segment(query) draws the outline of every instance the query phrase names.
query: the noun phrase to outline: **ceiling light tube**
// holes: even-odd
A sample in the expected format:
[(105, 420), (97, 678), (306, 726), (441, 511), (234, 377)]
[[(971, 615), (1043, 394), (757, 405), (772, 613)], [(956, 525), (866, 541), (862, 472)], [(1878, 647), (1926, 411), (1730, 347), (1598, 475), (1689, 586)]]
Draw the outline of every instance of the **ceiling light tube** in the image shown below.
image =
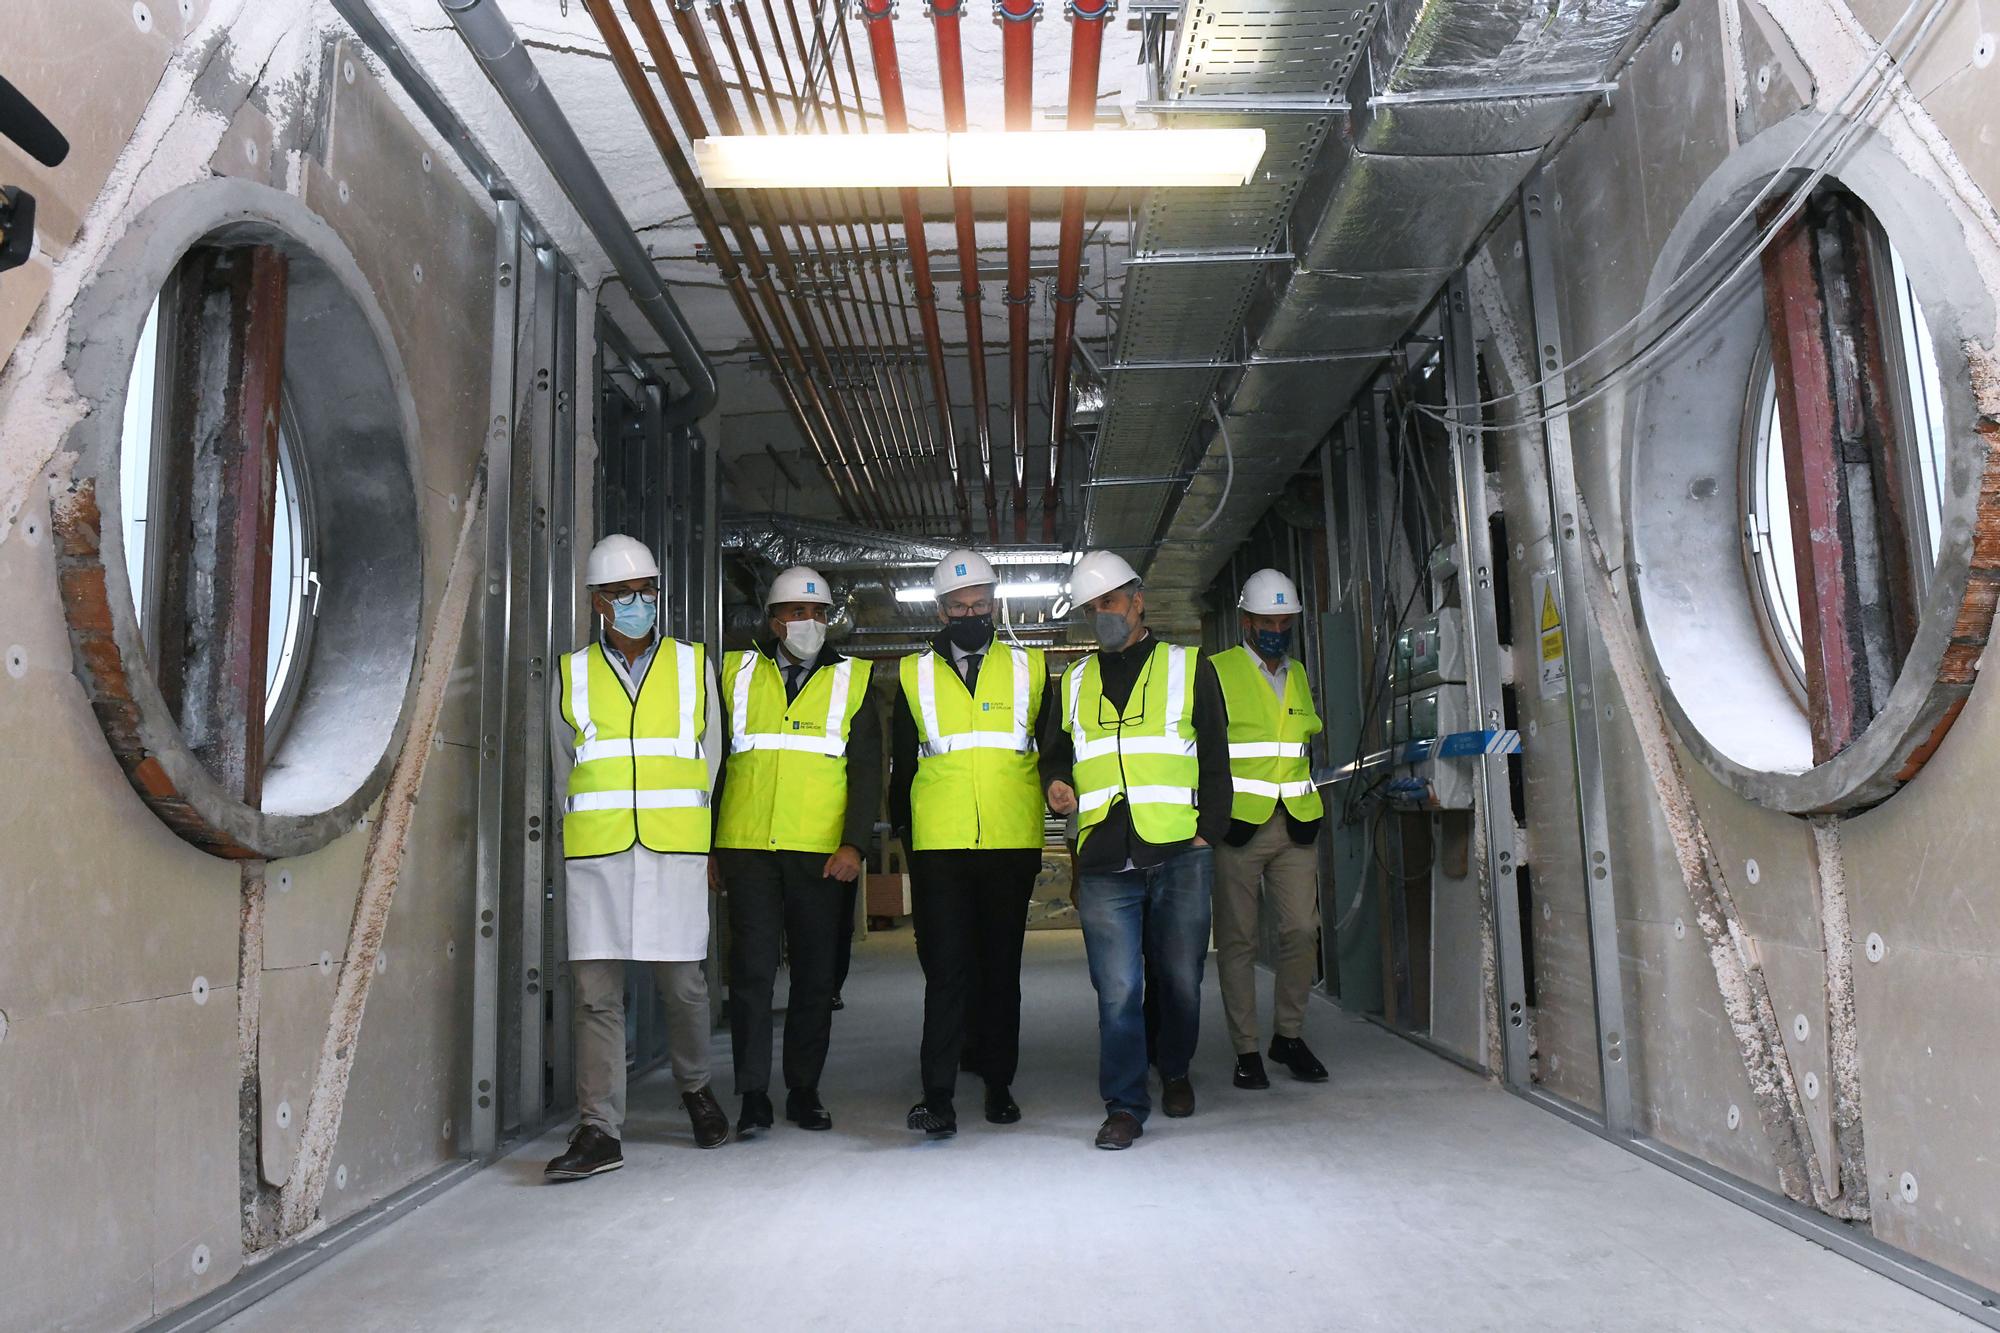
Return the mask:
[(903, 134), (753, 135), (712, 136), (694, 141), (695, 162), (704, 185), (712, 189), (782, 189), (944, 187), (949, 185), (945, 134), (907, 133)]
[(1053, 597), (1065, 590), (1063, 584), (1050, 581), (1026, 581), (998, 584), (997, 593), (998, 597), (1008, 600)]
[(704, 185), (712, 189), (928, 188), (958, 187), (1227, 188), (1249, 183), (1266, 149), (1262, 128), (1173, 128), (1153, 130), (711, 136), (694, 142), (695, 161)]
[(1176, 128), (1120, 131), (1052, 131), (1028, 133), (975, 132), (947, 135), (951, 182), (954, 187), (1081, 187), (1086, 188), (1237, 187), (1249, 183), (1265, 151), (1265, 137), (1262, 128)]

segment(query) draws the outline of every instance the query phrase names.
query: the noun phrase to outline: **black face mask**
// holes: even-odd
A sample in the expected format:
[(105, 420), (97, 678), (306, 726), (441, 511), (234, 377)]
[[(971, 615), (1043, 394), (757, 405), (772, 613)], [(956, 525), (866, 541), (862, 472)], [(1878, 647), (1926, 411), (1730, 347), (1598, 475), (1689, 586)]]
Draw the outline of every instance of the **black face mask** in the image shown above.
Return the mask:
[(985, 649), (992, 639), (994, 631), (991, 615), (983, 616), (969, 616), (950, 620), (946, 627), (946, 633), (953, 645), (966, 652), (977, 652)]

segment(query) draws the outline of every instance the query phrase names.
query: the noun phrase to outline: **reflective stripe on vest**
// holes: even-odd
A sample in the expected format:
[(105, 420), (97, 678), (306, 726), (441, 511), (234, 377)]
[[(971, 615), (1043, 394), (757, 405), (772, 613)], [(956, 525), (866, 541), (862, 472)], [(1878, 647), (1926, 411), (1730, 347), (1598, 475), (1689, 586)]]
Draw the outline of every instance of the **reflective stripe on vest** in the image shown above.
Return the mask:
[(724, 673), (730, 704), (731, 746), (715, 844), (731, 848), (832, 852), (840, 846), (847, 813), (847, 744), (853, 719), (865, 702), (871, 664), (849, 658), (815, 670), (788, 705), (780, 669), (770, 656), (755, 651), (730, 653), (725, 660)]
[(1042, 651), (994, 643), (978, 676), (976, 691), (968, 691), (959, 675), (933, 650), (902, 659), (899, 679), (919, 735), (919, 762), (911, 790), (912, 850), (1038, 848), (1044, 844), (1044, 804), (1031, 729), (1036, 708), (1048, 683)]
[(1078, 848), (1118, 799), (1128, 802), (1135, 835), (1155, 846), (1184, 842), (1197, 836), (1196, 802), (1199, 772), (1193, 721), (1193, 674), (1199, 660), (1192, 649), (1157, 642), (1117, 719), (1102, 721), (1104, 702), (1097, 654), (1088, 655), (1064, 673), (1061, 701), (1075, 753), (1073, 773), (1078, 800)]
[(1260, 661), (1247, 646), (1239, 646), (1210, 657), (1223, 692), (1229, 719), (1229, 749), (1233, 785), (1232, 818), (1260, 826), (1270, 819), (1281, 799), (1294, 817), (1305, 820), (1318, 819), (1323, 813), (1322, 799), (1311, 780), (1308, 741), (1323, 727), (1314, 707), (1301, 664), (1294, 660), (1287, 669), (1282, 703)]
[(573, 730), (574, 761), (568, 777), (563, 818), (564, 854), (572, 858), (614, 855), (637, 844), (662, 853), (698, 854), (709, 851), (709, 771), (701, 741), (706, 719), (706, 683), (700, 646), (666, 638), (660, 642), (634, 699), (598, 644), (560, 658), (562, 716)]

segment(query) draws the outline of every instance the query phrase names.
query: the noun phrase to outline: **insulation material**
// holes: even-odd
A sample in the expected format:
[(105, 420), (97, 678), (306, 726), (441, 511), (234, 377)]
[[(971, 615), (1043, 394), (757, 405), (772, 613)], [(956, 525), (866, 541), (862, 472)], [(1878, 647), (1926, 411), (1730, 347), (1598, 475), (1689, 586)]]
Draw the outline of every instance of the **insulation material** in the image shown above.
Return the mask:
[(1369, 49), (1376, 94), (1404, 95), (1444, 90), (1497, 92), (1511, 87), (1556, 85), (1601, 80), (1634, 34), (1649, 5), (1643, 0), (1609, 0), (1603, 3), (1556, 5), (1519, 0), (1387, 0)]
[(1303, 267), (1322, 270), (1417, 269), (1452, 265), (1462, 258), (1496, 213), (1506, 205), (1535, 160), (1532, 153), (1447, 158), (1356, 154), (1324, 216), (1313, 226), (1300, 257)]

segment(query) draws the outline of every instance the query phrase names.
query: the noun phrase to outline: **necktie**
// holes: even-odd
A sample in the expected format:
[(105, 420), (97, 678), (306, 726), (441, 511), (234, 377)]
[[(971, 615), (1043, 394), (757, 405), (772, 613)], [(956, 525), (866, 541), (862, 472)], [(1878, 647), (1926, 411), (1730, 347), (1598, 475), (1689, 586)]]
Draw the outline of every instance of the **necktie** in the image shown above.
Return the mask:
[(794, 700), (802, 687), (803, 681), (804, 668), (796, 665), (788, 665), (785, 670), (788, 703)]
[(978, 672), (983, 655), (976, 653), (966, 656), (961, 662), (962, 676), (969, 691), (976, 691)]

